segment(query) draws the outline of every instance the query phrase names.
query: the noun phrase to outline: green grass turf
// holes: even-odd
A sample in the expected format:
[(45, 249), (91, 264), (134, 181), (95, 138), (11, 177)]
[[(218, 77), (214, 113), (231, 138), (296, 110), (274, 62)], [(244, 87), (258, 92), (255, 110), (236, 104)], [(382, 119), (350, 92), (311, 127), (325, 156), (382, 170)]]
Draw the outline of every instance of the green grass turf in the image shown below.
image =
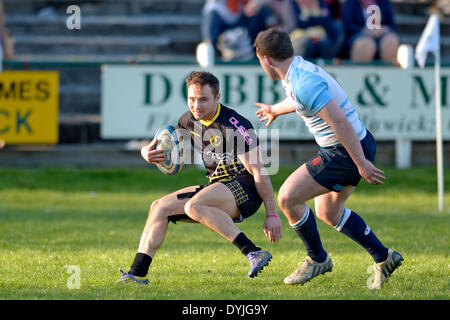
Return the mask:
[[(324, 246), (334, 261), (333, 271), (302, 286), (288, 286), (282, 282), (304, 259), (305, 251), (301, 242), (282, 216), (284, 238), (277, 244), (272, 244), (265, 238), (262, 229), (265, 214), (262, 207), (256, 214), (238, 226), (258, 245), (270, 251), (274, 257), (270, 265), (254, 279), (247, 278), (248, 261), (234, 246), (202, 225), (184, 223), (170, 224), (165, 242), (156, 255), (150, 270), (150, 286), (119, 285), (114, 282), (120, 277), (118, 268), (128, 269), (134, 257), (150, 204), (154, 200), (183, 186), (206, 183), (203, 171), (188, 167), (175, 176), (166, 176), (154, 169), (0, 169), (0, 299), (267, 299), (449, 299), (449, 250), (450, 172), (446, 170), (445, 209), (442, 214), (437, 211), (436, 173), (434, 168), (416, 168), (408, 170), (385, 169), (387, 178), (384, 186), (372, 186), (362, 181), (346, 205), (360, 214), (384, 243), (402, 253), (406, 260), (381, 290), (369, 290), (365, 283), (371, 275), (367, 271), (373, 263), (371, 258), (362, 248), (323, 222), (317, 222)], [(80, 289), (69, 289), (67, 284), (71, 276), (67, 271), (67, 266), (75, 265), (80, 268)], [(294, 168), (282, 168), (272, 179), (276, 191)]]

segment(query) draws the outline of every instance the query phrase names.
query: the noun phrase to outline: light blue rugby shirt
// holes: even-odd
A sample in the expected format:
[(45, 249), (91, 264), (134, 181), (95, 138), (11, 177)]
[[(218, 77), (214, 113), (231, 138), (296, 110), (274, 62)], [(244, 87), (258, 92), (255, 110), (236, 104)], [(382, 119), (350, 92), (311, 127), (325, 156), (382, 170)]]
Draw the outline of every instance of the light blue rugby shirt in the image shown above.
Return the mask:
[(358, 115), (356, 109), (350, 101), (346, 93), (336, 80), (320, 67), (303, 59), (301, 56), (295, 56), (287, 72), (286, 79), (281, 82), (286, 94), (292, 101), (297, 113), (302, 117), (306, 125), (320, 147), (328, 147), (338, 144), (339, 142), (330, 125), (320, 118), (317, 114), (332, 98), (336, 102), (344, 113), (348, 120), (352, 125), (360, 140), (364, 138), (367, 132), (365, 127)]

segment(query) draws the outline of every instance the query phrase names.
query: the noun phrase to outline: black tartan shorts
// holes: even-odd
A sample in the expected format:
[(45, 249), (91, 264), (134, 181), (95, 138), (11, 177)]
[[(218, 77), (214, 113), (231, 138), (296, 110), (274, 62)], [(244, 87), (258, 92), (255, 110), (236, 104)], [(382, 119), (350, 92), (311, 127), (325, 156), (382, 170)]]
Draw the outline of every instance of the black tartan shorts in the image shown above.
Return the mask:
[[(262, 199), (257, 191), (252, 175), (247, 174), (233, 177), (231, 180), (226, 180), (218, 181), (226, 186), (231, 191), (235, 198), (236, 203), (240, 211), (240, 216), (236, 219), (232, 219), (236, 224), (251, 216), (258, 210), (262, 203)], [(187, 214), (181, 214), (179, 215), (173, 215), (168, 217), (169, 222), (175, 223), (178, 221), (192, 222), (193, 221)], [(194, 192), (181, 193), (177, 195), (178, 199), (191, 198), (201, 190), (211, 184), (199, 186)]]

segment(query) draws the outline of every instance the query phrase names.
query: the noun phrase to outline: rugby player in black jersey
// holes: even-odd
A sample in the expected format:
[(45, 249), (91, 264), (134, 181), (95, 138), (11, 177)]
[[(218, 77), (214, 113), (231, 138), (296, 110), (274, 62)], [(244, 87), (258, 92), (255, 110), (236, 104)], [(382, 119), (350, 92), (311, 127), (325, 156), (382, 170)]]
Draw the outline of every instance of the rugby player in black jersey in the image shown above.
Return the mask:
[[(272, 257), (271, 253), (256, 246), (235, 224), (254, 214), (264, 202), (266, 218), (263, 228), (265, 235), (273, 242), (278, 242), (282, 236), (281, 223), (277, 210), (270, 178), (262, 164), (259, 151), (259, 142), (250, 122), (235, 111), (220, 103), (219, 82), (215, 76), (207, 72), (194, 71), (186, 78), (189, 110), (180, 117), (177, 129), (183, 131), (195, 149), (201, 152), (209, 181), (207, 185), (187, 187), (162, 197), (152, 203), (134, 262), (128, 272), (122, 271), (122, 276), (117, 282), (133, 282), (141, 284), (150, 283), (146, 277), (153, 257), (164, 241), (169, 222), (188, 221), (201, 223), (217, 233), (233, 244), (246, 256), (250, 263), (249, 277), (254, 277), (268, 264)], [(163, 150), (155, 150), (156, 142), (155, 138), (147, 147), (145, 160), (153, 165), (164, 160)]]

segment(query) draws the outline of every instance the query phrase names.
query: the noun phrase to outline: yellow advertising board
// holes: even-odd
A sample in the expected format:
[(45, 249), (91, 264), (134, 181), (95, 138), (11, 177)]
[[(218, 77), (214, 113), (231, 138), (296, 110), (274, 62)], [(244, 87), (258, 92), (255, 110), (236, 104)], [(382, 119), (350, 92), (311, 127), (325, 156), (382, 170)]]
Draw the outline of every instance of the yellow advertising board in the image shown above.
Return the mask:
[(0, 140), (2, 139), (8, 144), (40, 144), (56, 144), (58, 141), (58, 118), (59, 96), (59, 74), (55, 71), (6, 71), (0, 73)]

